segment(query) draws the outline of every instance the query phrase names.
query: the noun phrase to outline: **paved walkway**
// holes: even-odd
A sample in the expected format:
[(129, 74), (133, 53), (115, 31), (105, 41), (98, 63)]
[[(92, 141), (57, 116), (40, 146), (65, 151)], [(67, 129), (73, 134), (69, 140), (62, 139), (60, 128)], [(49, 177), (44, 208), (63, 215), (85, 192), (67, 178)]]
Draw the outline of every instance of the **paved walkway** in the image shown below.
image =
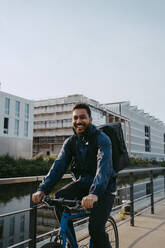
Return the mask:
[(135, 218), (135, 223), (134, 227), (130, 226), (129, 222), (123, 224), (118, 227), (120, 243), (120, 248), (165, 248), (165, 201), (161, 201), (163, 202), (158, 203), (155, 206), (155, 213), (153, 216), (150, 212), (150, 210), (148, 210), (142, 214), (136, 217)]

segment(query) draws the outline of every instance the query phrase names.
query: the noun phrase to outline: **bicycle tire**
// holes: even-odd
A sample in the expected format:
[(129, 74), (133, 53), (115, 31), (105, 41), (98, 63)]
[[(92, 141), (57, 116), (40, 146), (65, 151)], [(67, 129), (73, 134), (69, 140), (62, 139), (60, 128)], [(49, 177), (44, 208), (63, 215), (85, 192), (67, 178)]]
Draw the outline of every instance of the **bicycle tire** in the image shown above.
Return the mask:
[(110, 216), (107, 221), (105, 231), (106, 229), (106, 231), (109, 236), (109, 238), (112, 248), (119, 248), (119, 238), (117, 226), (115, 220)]
[(55, 244), (55, 242), (51, 242), (47, 243), (40, 247), (43, 248), (62, 248), (62, 244)]

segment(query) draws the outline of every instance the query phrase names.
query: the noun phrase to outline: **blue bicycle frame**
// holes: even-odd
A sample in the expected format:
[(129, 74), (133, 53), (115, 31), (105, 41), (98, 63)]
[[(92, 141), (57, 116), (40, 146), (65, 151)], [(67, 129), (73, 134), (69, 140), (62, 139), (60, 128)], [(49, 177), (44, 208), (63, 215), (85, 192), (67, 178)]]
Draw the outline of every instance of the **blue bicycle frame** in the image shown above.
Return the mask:
[[(73, 236), (68, 226), (68, 221), (71, 220), (79, 218), (87, 217), (91, 214), (90, 213), (84, 212), (85, 213), (72, 214), (72, 215), (67, 212), (64, 211), (62, 215), (60, 226), (60, 235), (62, 239), (63, 243), (62, 244), (62, 248), (66, 248), (66, 236), (67, 236), (71, 244), (74, 248), (78, 248), (78, 246), (77, 242)], [(90, 239), (90, 244), (89, 248), (92, 248), (92, 244)]]

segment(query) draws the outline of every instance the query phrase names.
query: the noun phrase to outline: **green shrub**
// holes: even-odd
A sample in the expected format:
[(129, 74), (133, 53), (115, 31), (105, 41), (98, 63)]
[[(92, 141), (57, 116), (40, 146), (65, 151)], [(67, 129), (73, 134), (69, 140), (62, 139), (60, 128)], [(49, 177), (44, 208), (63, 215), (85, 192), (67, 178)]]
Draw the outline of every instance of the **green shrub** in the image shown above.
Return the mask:
[(40, 157), (34, 160), (30, 159), (22, 159), (24, 158), (15, 159), (7, 154), (6, 155), (0, 156), (0, 178), (22, 177), (31, 176), (36, 176), (43, 175), (47, 174), (50, 168), (54, 161), (54, 159), (50, 158), (51, 159), (44, 160), (43, 157)]
[(161, 166), (165, 166), (165, 161), (148, 160), (144, 160), (140, 158), (138, 158), (130, 157), (130, 166), (131, 168), (136, 167), (136, 168), (139, 167), (143, 167), (143, 168), (148, 167), (159, 166), (157, 167)]

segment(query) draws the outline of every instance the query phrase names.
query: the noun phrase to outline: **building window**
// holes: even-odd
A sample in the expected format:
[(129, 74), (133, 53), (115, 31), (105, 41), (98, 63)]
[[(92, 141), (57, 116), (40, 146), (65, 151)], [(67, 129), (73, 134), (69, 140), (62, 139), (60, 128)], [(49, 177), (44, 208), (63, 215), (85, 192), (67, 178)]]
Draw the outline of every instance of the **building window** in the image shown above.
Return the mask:
[(14, 234), (15, 218), (14, 216), (10, 218), (10, 223), (9, 236), (13, 236)]
[(9, 118), (6, 118), (5, 116), (4, 121), (4, 131), (3, 129), (4, 134), (8, 134), (9, 122)]
[(150, 137), (150, 126), (145, 126), (145, 137)]
[(3, 233), (4, 221), (2, 218), (0, 221), (0, 239), (4, 238), (3, 237)]
[(15, 113), (16, 117), (19, 117), (20, 115), (20, 102), (18, 101), (16, 101), (15, 108)]
[(14, 133), (14, 135), (19, 136), (19, 120), (15, 119)]
[(145, 151), (147, 152), (151, 152), (151, 137), (150, 126), (144, 126), (145, 136), (146, 137), (145, 140)]
[(6, 97), (5, 100), (5, 114), (9, 115), (10, 107), (10, 99)]
[(164, 134), (164, 143), (165, 141), (165, 132)]
[(146, 152), (150, 152), (151, 150), (150, 144), (150, 140), (149, 139), (145, 139), (145, 150)]
[(164, 145), (164, 155), (165, 153), (165, 143)]
[(27, 137), (28, 137), (28, 121), (25, 121), (24, 124), (24, 136)]
[(25, 119), (29, 119), (29, 104), (25, 104)]

